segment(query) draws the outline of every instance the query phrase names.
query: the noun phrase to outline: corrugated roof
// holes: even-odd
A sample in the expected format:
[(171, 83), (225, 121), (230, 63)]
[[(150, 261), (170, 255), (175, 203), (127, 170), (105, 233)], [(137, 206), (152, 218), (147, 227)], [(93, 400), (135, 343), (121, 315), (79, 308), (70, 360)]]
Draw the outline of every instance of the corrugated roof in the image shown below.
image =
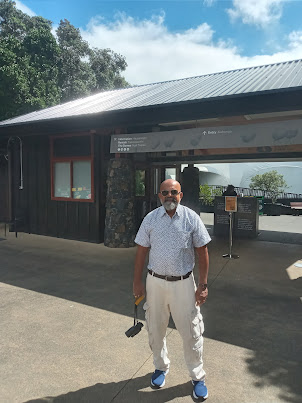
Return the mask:
[(246, 68), (177, 80), (137, 86), (123, 89), (107, 91), (52, 107), (37, 111), (0, 122), (0, 126), (23, 124), (46, 120), (58, 119), (67, 117), (97, 114), (107, 111), (113, 111), (183, 102), (246, 94), (251, 94), (257, 92), (274, 91), (302, 86), (302, 60), (291, 61), (255, 67)]

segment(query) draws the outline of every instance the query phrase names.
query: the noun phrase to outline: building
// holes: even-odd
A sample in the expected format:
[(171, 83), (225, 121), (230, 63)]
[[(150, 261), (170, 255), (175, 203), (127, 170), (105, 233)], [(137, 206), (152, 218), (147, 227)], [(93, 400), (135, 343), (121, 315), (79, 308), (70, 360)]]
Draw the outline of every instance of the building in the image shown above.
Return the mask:
[(258, 174), (262, 174), (274, 170), (279, 174), (282, 174), (288, 186), (286, 190), (287, 193), (302, 194), (302, 161), (285, 161), (266, 162), (262, 161), (260, 162), (248, 162), (232, 164), (231, 163), (207, 164), (197, 165), (200, 171), (200, 184), (207, 184), (212, 185), (227, 186), (228, 184), (232, 184), (236, 187), (249, 188), (252, 177)]
[(32, 233), (95, 242), (102, 242), (111, 247), (125, 247), (133, 245), (133, 237), (138, 224), (144, 215), (157, 205), (158, 184), (168, 175), (179, 179), (181, 164), (204, 164), (208, 162), (281, 161), (302, 160), (302, 60), (293, 61), (212, 74), (196, 77), (105, 92), (0, 122), (0, 220), (9, 222), (12, 230), (17, 229)]

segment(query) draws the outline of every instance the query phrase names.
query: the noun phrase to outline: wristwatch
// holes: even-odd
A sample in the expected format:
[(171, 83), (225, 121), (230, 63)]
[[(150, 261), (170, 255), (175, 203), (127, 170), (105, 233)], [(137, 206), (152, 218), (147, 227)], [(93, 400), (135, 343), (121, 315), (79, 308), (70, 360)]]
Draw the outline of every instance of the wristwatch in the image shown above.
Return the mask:
[(199, 287), (202, 286), (202, 289), (205, 290), (207, 289), (208, 285), (207, 283), (199, 283), (198, 285)]

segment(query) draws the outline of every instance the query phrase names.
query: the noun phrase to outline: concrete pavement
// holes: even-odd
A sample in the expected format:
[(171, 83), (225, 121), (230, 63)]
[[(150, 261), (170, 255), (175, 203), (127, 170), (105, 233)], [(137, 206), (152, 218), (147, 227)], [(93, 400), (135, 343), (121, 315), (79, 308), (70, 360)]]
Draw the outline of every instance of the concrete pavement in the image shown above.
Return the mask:
[[(192, 402), (191, 387), (183, 357), (181, 340), (171, 321), (167, 341), (172, 364), (163, 390), (155, 391), (149, 387), (150, 375), (153, 370), (152, 357), (149, 349), (146, 329), (130, 340), (123, 334), (132, 324), (132, 298), (131, 287), (135, 248), (113, 250), (100, 245), (22, 234), (16, 239), (10, 233), (8, 239), (0, 241), (0, 299), (1, 319), (0, 372), (1, 380), (0, 403), (25, 402), (102, 402), (106, 403), (137, 402)], [(210, 246), (211, 267), (209, 281), (209, 299), (202, 309), (205, 321), (205, 346), (204, 357), (209, 393), (208, 403), (277, 403), (281, 402), (300, 403), (302, 399), (302, 314), (302, 269), (294, 265), (302, 259), (301, 245), (251, 241), (234, 243), (234, 251), (241, 256), (238, 260), (224, 260), (221, 255), (228, 252), (227, 242), (214, 239)], [(139, 314), (143, 321), (143, 313), (140, 305)]]
[[(256, 240), (260, 241), (275, 242), (291, 244), (302, 245), (302, 215), (298, 216), (287, 215), (275, 216), (263, 216), (259, 215), (259, 231), (258, 236)], [(213, 234), (214, 218), (214, 213), (201, 213), (200, 215), (208, 230), (211, 235)]]

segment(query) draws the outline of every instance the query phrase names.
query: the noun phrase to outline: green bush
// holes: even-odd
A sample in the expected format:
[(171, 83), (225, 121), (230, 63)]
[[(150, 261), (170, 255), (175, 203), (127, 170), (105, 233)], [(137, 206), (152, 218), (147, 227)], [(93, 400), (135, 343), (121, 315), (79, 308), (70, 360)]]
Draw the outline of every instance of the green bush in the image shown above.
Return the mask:
[(214, 205), (214, 202), (215, 196), (221, 196), (222, 194), (222, 187), (214, 188), (208, 185), (209, 184), (203, 184), (205, 185), (200, 185), (199, 190), (199, 196), (201, 200), (204, 205), (208, 205), (210, 206)]

